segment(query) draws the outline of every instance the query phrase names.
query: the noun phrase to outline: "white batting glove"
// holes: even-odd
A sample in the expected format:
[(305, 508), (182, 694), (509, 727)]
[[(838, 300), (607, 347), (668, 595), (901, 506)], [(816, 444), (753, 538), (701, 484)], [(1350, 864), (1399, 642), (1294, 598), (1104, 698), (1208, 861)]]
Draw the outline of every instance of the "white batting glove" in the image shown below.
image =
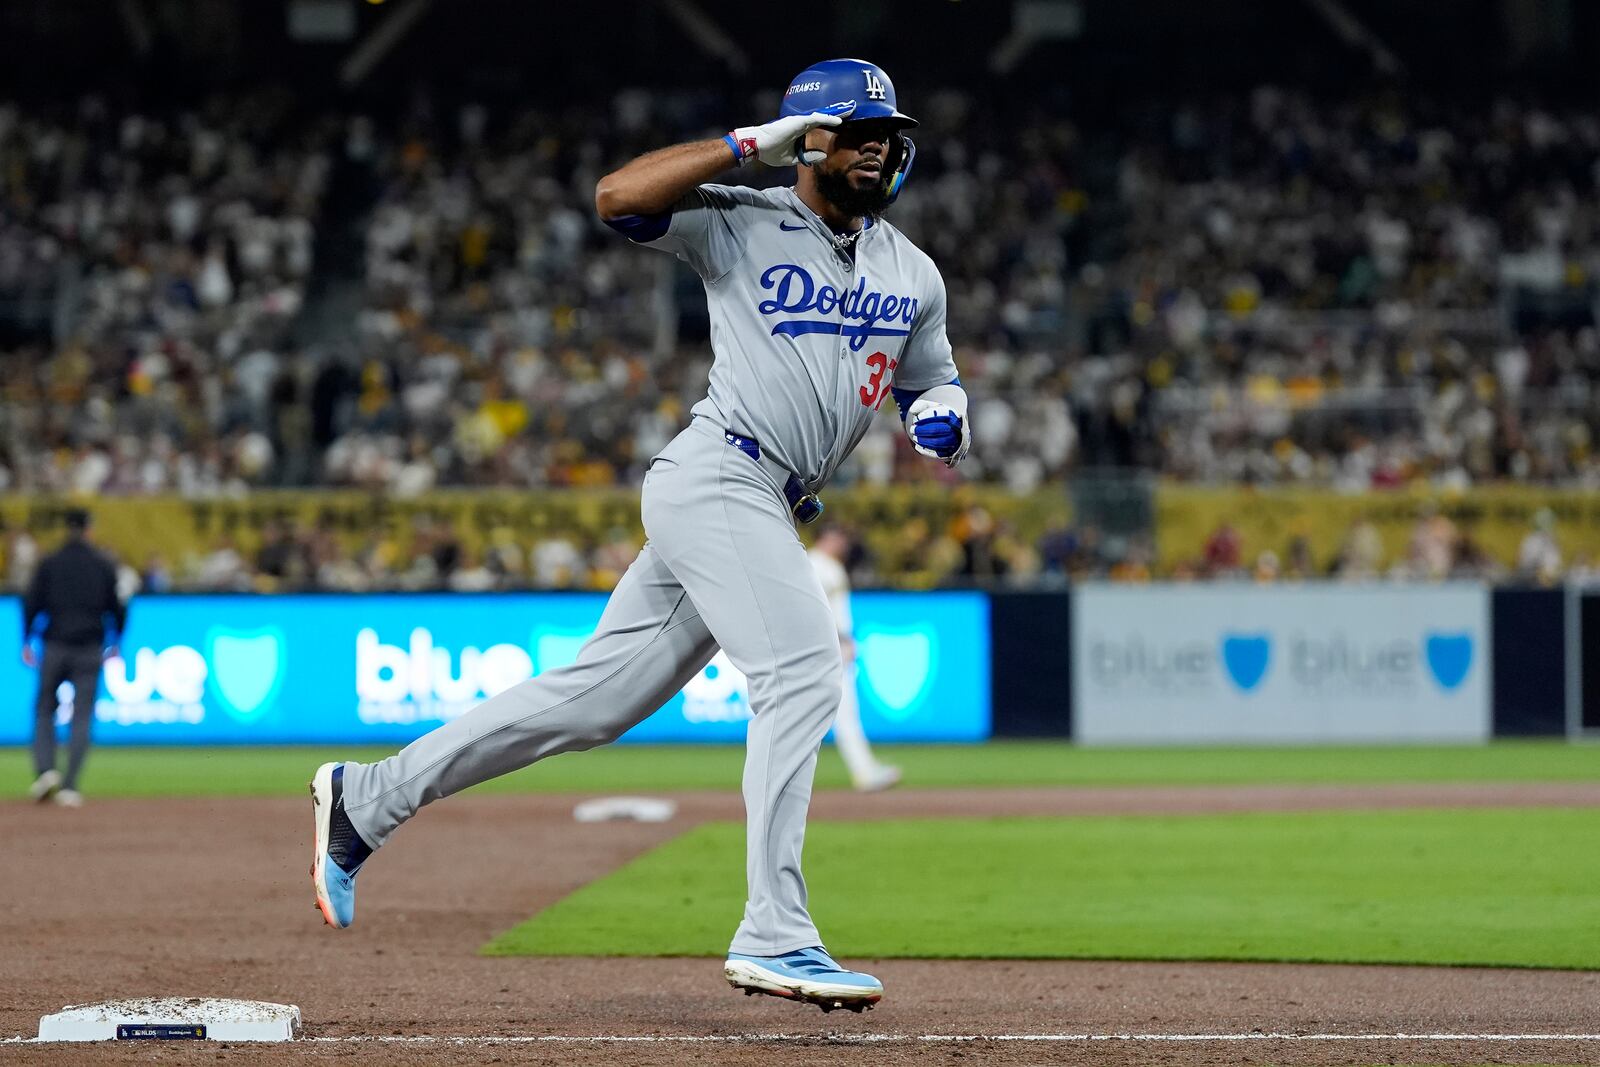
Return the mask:
[(741, 167), (756, 159), (768, 166), (812, 165), (825, 158), (826, 153), (818, 150), (804, 150), (802, 146), (807, 133), (815, 128), (837, 126), (855, 109), (854, 100), (837, 103), (805, 115), (787, 116), (759, 126), (737, 128), (726, 136)]
[(952, 469), (965, 457), (971, 445), (971, 434), (964, 414), (948, 404), (923, 396), (913, 402), (907, 412), (906, 421), (907, 434), (915, 450), (922, 455), (941, 460)]

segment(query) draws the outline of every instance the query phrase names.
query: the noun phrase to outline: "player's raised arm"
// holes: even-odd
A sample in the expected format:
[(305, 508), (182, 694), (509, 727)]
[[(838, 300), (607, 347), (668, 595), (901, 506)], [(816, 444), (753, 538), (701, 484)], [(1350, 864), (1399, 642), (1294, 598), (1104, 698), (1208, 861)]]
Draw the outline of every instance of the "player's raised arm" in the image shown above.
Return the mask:
[(837, 126), (854, 107), (853, 102), (804, 115), (789, 116), (758, 126), (736, 128), (721, 138), (681, 144), (645, 154), (602, 178), (596, 186), (595, 203), (599, 216), (610, 223), (628, 216), (651, 216), (668, 212), (689, 192), (735, 164), (744, 165), (755, 160), (772, 167), (812, 163), (824, 153), (804, 151), (800, 146), (807, 132), (820, 126)]
[(665, 213), (694, 188), (709, 181), (737, 162), (725, 137), (676, 145), (640, 156), (599, 180), (595, 192), (596, 211), (602, 220), (613, 222), (628, 216), (651, 216)]

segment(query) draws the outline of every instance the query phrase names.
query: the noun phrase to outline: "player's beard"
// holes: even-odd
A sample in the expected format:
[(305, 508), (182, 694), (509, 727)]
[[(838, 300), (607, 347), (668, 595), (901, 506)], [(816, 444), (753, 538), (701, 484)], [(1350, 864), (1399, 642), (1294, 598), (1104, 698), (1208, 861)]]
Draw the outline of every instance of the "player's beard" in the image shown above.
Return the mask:
[(818, 169), (815, 176), (818, 192), (833, 206), (851, 217), (879, 217), (888, 205), (888, 182), (880, 180), (865, 188), (859, 188), (852, 183), (849, 171), (828, 172)]

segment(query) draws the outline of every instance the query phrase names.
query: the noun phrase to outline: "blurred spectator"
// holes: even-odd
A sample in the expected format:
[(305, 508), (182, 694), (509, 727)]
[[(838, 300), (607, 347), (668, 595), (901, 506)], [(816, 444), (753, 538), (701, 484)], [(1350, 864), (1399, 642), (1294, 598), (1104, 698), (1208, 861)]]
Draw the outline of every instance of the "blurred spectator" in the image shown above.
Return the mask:
[(447, 585), (450, 590), (457, 592), (480, 592), (492, 590), (495, 586), (495, 576), (475, 555), (464, 550), (461, 557), (461, 565), (449, 573)]
[(1384, 548), (1381, 536), (1370, 520), (1363, 516), (1354, 522), (1345, 537), (1334, 566), (1334, 575), (1346, 581), (1368, 581), (1376, 579), (1380, 575), (1384, 556)]
[(1112, 581), (1140, 583), (1150, 582), (1153, 577), (1153, 562), (1154, 552), (1147, 538), (1141, 535), (1131, 538), (1123, 555), (1110, 569), (1108, 576)]
[(1203, 549), (1203, 568), (1205, 576), (1215, 578), (1236, 576), (1241, 570), (1242, 540), (1237, 530), (1224, 521), (1209, 537)]
[(231, 536), (224, 535), (219, 538), (215, 548), (203, 558), (194, 577), (194, 586), (200, 590), (215, 591), (241, 591), (250, 587), (250, 571), (243, 556), (239, 553)]
[(1304, 581), (1318, 576), (1309, 541), (1304, 535), (1297, 535), (1289, 542), (1282, 576), (1289, 581)]
[(1554, 535), (1555, 517), (1549, 508), (1542, 508), (1533, 516), (1532, 527), (1519, 546), (1516, 572), (1521, 580), (1544, 585), (1553, 583), (1560, 577), (1562, 566), (1562, 552)]
[(535, 543), (531, 555), (531, 576), (535, 587), (549, 589), (578, 588), (582, 586), (587, 575), (584, 557), (580, 548), (570, 538), (554, 534)]
[(1010, 572), (1009, 562), (997, 543), (997, 524), (989, 512), (979, 506), (968, 509), (957, 521), (953, 533), (962, 550), (962, 561), (959, 574), (965, 578), (1002, 579)]
[(640, 546), (624, 529), (613, 529), (591, 554), (589, 566), (592, 584), (597, 588), (606, 589), (613, 587), (637, 556)]
[(147, 558), (144, 568), (140, 573), (136, 591), (147, 593), (164, 593), (173, 591), (174, 587), (173, 575), (165, 560), (158, 554), (153, 553)]
[(1504, 577), (1505, 570), (1481, 545), (1467, 528), (1460, 531), (1449, 576), (1453, 579), (1462, 580), (1497, 581)]
[(1256, 561), (1252, 569), (1252, 577), (1256, 582), (1265, 584), (1275, 582), (1280, 578), (1281, 570), (1279, 557), (1274, 551), (1267, 549), (1258, 554)]
[(1436, 505), (1429, 503), (1419, 508), (1419, 516), (1412, 533), (1405, 561), (1396, 565), (1396, 576), (1432, 581), (1447, 577), (1452, 567), (1457, 541), (1457, 533), (1454, 525), (1448, 517), (1439, 512)]
[(39, 559), (39, 550), (36, 542), (27, 530), (19, 527), (7, 531), (4, 540), (5, 586), (12, 591), (20, 591), (27, 588)]

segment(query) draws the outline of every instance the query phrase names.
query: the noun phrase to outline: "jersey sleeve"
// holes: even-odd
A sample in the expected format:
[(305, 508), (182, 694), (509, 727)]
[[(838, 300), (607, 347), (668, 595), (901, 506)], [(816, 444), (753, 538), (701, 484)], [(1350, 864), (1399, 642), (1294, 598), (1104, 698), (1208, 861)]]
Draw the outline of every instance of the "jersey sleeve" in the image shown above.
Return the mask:
[(932, 280), (927, 300), (919, 309), (894, 376), (893, 386), (898, 390), (921, 391), (956, 381), (958, 374), (946, 328), (946, 287), (937, 270), (931, 270)]
[(657, 237), (636, 242), (670, 252), (686, 262), (706, 281), (714, 281), (725, 275), (741, 258), (744, 250), (744, 236), (738, 215), (739, 202), (728, 187), (706, 185), (695, 188), (674, 206), (664, 233)]

